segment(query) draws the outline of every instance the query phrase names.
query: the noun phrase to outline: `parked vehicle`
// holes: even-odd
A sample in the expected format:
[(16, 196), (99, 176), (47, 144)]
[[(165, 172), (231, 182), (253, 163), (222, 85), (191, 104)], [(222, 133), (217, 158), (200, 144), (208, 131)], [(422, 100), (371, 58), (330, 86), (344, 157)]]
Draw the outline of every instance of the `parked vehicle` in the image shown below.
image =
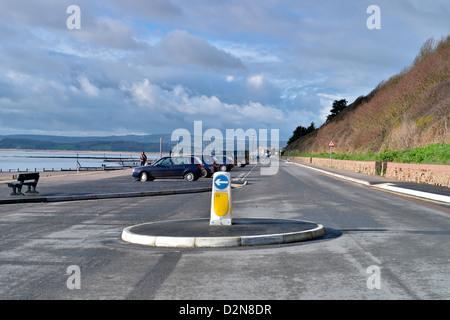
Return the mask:
[(249, 152), (248, 150), (240, 151), (235, 150), (234, 153), (234, 164), (238, 167), (245, 167), (245, 165), (249, 164)]
[(139, 167), (134, 169), (132, 175), (134, 179), (142, 181), (151, 181), (160, 178), (166, 179), (167, 178), (183, 178), (187, 181), (194, 181), (202, 177), (202, 170), (205, 170), (204, 166), (200, 158), (193, 156), (172, 156), (168, 157), (164, 157), (158, 160), (151, 165)]
[(208, 155), (203, 155), (199, 156), (195, 155), (196, 158), (202, 159), (202, 163), (205, 169), (204, 172), (203, 177), (212, 177), (213, 173), (219, 171), (219, 167), (215, 160), (212, 156)]
[(230, 171), (234, 166), (234, 159), (230, 157), (227, 156), (219, 157), (214, 156), (213, 158), (218, 165), (219, 167), (219, 171)]

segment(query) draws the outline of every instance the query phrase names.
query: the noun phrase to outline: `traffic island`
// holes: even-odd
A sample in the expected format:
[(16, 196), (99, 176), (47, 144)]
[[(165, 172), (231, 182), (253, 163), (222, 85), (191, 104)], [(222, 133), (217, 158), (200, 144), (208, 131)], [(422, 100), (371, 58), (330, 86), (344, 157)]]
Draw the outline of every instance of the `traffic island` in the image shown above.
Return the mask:
[(288, 219), (252, 218), (244, 218), (232, 219), (232, 212), (231, 175), (226, 172), (217, 172), (213, 174), (212, 185), (210, 219), (177, 220), (145, 223), (125, 228), (122, 233), (122, 239), (127, 242), (144, 245), (160, 247), (183, 247), (187, 248), (200, 247), (230, 247), (289, 243), (314, 239), (325, 235), (325, 230), (323, 226), (312, 222)]
[(126, 242), (143, 245), (159, 247), (181, 247), (185, 248), (206, 247), (232, 247), (261, 245), (280, 244), (304, 241), (319, 238), (325, 235), (325, 229), (322, 225), (312, 222), (289, 219), (251, 218), (234, 218), (232, 225), (224, 226), (209, 225), (209, 219), (198, 219), (165, 221), (146, 223), (128, 227), (123, 230), (121, 238)]

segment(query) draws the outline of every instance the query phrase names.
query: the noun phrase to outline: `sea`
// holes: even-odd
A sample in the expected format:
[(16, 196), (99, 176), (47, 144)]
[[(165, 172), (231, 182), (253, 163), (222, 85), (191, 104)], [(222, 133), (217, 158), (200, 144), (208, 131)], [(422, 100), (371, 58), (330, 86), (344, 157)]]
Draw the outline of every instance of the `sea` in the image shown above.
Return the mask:
[[(47, 151), (34, 150), (0, 150), (0, 172), (36, 171), (45, 171), (76, 170), (77, 167), (84, 168), (120, 167), (121, 166), (140, 166), (139, 159), (141, 153), (95, 152)], [(149, 160), (159, 158), (159, 154), (146, 154)]]

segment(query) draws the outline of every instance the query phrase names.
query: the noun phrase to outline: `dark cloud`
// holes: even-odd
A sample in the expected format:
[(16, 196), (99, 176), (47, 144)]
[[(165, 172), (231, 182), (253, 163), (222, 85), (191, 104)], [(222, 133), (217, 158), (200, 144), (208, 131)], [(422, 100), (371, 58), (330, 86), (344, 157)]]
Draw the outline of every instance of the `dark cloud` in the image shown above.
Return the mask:
[(224, 51), (218, 49), (203, 39), (199, 37), (190, 34), (186, 31), (182, 30), (173, 30), (165, 38), (163, 42), (163, 46), (165, 50), (174, 60), (183, 64), (193, 64), (204, 67), (213, 69), (236, 68), (243, 68), (243, 64), (239, 59)]

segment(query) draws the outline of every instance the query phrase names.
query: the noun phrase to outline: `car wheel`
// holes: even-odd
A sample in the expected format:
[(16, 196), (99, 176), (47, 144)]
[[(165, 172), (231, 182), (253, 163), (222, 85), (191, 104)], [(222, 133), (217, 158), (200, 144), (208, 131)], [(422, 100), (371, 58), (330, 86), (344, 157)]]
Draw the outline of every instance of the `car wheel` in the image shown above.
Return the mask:
[(206, 169), (202, 169), (201, 171), (202, 173), (202, 177), (206, 177), (208, 174), (207, 170)]
[(222, 165), (224, 166), (220, 166), (219, 170), (223, 172), (227, 171), (227, 170), (226, 166)]
[(195, 176), (193, 172), (187, 172), (184, 176), (184, 180), (190, 182), (195, 180)]
[(149, 177), (147, 172), (142, 172), (140, 175), (140, 181), (143, 181), (144, 182), (149, 180)]

